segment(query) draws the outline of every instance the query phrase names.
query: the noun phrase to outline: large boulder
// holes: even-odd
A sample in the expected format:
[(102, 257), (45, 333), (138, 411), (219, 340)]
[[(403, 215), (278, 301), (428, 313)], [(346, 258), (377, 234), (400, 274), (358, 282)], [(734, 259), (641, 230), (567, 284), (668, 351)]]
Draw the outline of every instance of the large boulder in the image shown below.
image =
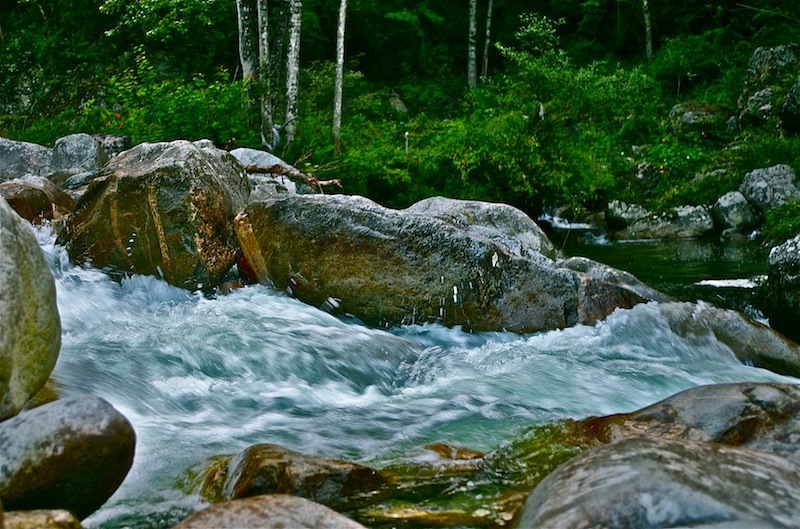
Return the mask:
[(771, 249), (768, 261), (768, 280), (757, 290), (757, 299), (763, 311), (768, 318), (771, 326), (793, 340), (800, 342), (800, 283), (800, 234), (782, 244)]
[(83, 519), (100, 507), (121, 484), (132, 464), (135, 444), (135, 433), (128, 420), (103, 399), (92, 396), (80, 396), (60, 400), (31, 410), (0, 423), (0, 453), (4, 455), (0, 471), (0, 495), (7, 510), (64, 509)]
[(700, 238), (709, 236), (715, 233), (713, 220), (707, 208), (703, 206), (680, 206), (666, 212), (658, 214), (653, 214), (640, 218), (621, 231), (614, 234), (614, 238), (618, 240)]
[(712, 208), (711, 212), (716, 225), (720, 232), (729, 234), (734, 233), (744, 234), (752, 230), (756, 227), (758, 221), (744, 195), (738, 191), (733, 191), (727, 193), (718, 199)]
[(66, 245), (71, 259), (78, 261), (91, 261), (95, 267), (108, 269), (116, 274), (145, 274), (161, 276), (171, 284), (192, 290), (200, 288), (207, 289), (214, 287), (235, 262), (238, 246), (232, 227), (232, 218), (245, 206), (249, 193), (248, 179), (240, 164), (226, 151), (186, 141), (175, 141), (169, 143), (141, 144), (113, 158), (100, 172), (79, 201), (74, 215), (58, 240)]
[[(778, 121), (792, 81), (800, 68), (800, 47), (796, 44), (788, 44), (771, 48), (759, 47), (753, 53), (749, 62), (744, 81), (743, 89), (738, 101), (738, 122), (742, 125), (760, 125), (766, 123), (773, 123), (777, 125), (783, 125)], [(789, 122), (789, 129), (793, 126)]]
[(791, 384), (767, 383), (733, 383), (702, 386), (686, 390), (645, 408), (630, 413), (584, 419), (573, 426), (577, 432), (589, 432), (601, 443), (609, 443), (635, 437), (654, 437), (676, 440), (688, 440), (718, 443), (764, 451), (791, 459), (800, 465), (800, 446), (794, 441), (800, 437), (800, 386)]
[(41, 177), (30, 177), (23, 179), (16, 179), (0, 183), (0, 194), (19, 215), (31, 222), (38, 222), (42, 220), (58, 220), (72, 213), (76, 206), (75, 201), (48, 179)]
[(251, 529), (366, 529), (364, 526), (324, 506), (302, 498), (285, 495), (263, 495), (214, 505), (192, 515), (178, 524), (172, 529), (211, 529), (228, 528)]
[(757, 169), (746, 174), (739, 189), (742, 194), (755, 209), (762, 214), (774, 208), (795, 200), (800, 200), (800, 182), (790, 166), (783, 164), (767, 168)]
[(658, 304), (658, 309), (675, 333), (690, 339), (704, 341), (711, 338), (725, 344), (741, 362), (782, 374), (796, 377), (800, 376), (800, 345), (789, 340), (769, 327), (758, 322), (734, 310), (721, 309), (705, 303), (674, 302)]
[(102, 146), (90, 135), (83, 133), (77, 133), (60, 138), (55, 142), (52, 153), (51, 170), (58, 175), (67, 175), (99, 170), (108, 160), (108, 156)]
[(528, 332), (569, 326), (577, 322), (577, 293), (579, 278), (574, 272), (556, 268), (552, 260), (540, 254), (521, 257), (485, 233), (477, 233), (474, 227), (465, 228), (449, 219), (415, 213), (413, 208), (401, 211), (384, 208), (363, 197), (336, 195), (292, 195), (252, 203), (236, 218), (235, 227), (246, 259), (258, 280), (275, 286), (308, 303), (340, 313), (354, 315), (368, 324), (384, 326), (433, 321), (479, 331), (504, 329), (516, 332)]
[(5, 529), (83, 529), (80, 523), (70, 512), (63, 510), (35, 510), (33, 511), (16, 511), (6, 513), (5, 518), (1, 520), (4, 524), (0, 523), (0, 528)]
[(800, 464), (776, 455), (748, 449), (696, 441), (635, 438), (589, 450), (564, 464), (542, 481), (527, 499), (518, 527), (522, 529), (557, 529), (581, 527), (656, 529), (673, 527), (714, 528), (736, 528), (755, 527), (770, 529), (797, 527), (796, 521), (800, 518), (800, 489), (797, 485), (800, 474)]
[(651, 216), (651, 212), (639, 205), (633, 204), (628, 204), (624, 201), (614, 200), (609, 203), (605, 212), (605, 217), (606, 223), (611, 230), (621, 230), (641, 219)]
[(215, 459), (203, 473), (204, 477), (200, 492), (203, 497), (213, 502), (223, 501), (267, 494), (287, 494), (303, 497), (327, 505), (343, 504), (352, 495), (374, 492), (386, 484), (386, 479), (374, 469), (353, 463), (301, 454), (275, 445), (259, 444), (249, 447), (235, 456)]
[(26, 142), (15, 141), (0, 137), (0, 182), (22, 177), (27, 175), (40, 176), (47, 176), (51, 171), (52, 150), (43, 146)]
[(14, 415), (21, 410), (30, 397), (45, 384), (57, 360), (61, 342), (61, 325), (57, 307), (55, 281), (30, 225), (16, 214), (4, 200), (0, 197), (0, 420)]

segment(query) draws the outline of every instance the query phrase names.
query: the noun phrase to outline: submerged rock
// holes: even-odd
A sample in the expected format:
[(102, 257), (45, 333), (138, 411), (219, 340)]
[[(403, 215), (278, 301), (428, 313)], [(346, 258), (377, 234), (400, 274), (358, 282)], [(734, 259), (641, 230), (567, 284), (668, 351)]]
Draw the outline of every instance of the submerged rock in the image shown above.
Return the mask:
[(674, 332), (685, 337), (706, 340), (711, 337), (726, 345), (741, 362), (770, 370), (777, 373), (796, 377), (800, 376), (800, 345), (794, 343), (772, 329), (734, 310), (721, 309), (703, 302), (695, 303), (660, 303), (658, 308)]
[(44, 385), (56, 363), (61, 346), (61, 325), (56, 300), (56, 290), (53, 276), (29, 224), (21, 218), (0, 197), (0, 420), (14, 415), (19, 412), (31, 396)]
[(4, 455), (0, 469), (0, 494), (7, 510), (64, 509), (83, 519), (100, 507), (121, 484), (132, 464), (135, 444), (135, 434), (128, 420), (103, 399), (92, 396), (80, 396), (60, 400), (22, 413), (17, 416), (0, 423), (0, 454)]
[(757, 296), (764, 312), (768, 316), (771, 326), (795, 341), (800, 341), (800, 283), (800, 234), (794, 238), (772, 249), (769, 255), (769, 270), (767, 282), (758, 289)]
[(795, 441), (800, 438), (800, 386), (791, 384), (767, 383), (733, 383), (702, 386), (689, 389), (635, 412), (587, 419), (577, 422), (573, 428), (577, 432), (589, 432), (601, 443), (608, 443), (634, 437), (653, 437), (676, 440), (687, 440), (719, 443), (767, 452), (791, 459), (800, 465), (800, 447)]
[(569, 270), (555, 268), (552, 260), (538, 253), (521, 257), (495, 238), (491, 226), (460, 225), (452, 220), (416, 213), (413, 207), (403, 211), (386, 209), (363, 197), (336, 195), (295, 195), (251, 203), (236, 219), (235, 226), (245, 257), (260, 282), (271, 284), (306, 302), (342, 314), (351, 314), (372, 325), (395, 325), (431, 321), (478, 331), (504, 329), (516, 332), (527, 332), (566, 327), (577, 322), (578, 276)]
[(800, 491), (797, 487), (800, 465), (782, 457), (753, 450), (703, 442), (639, 438), (622, 441), (588, 451), (567, 462), (542, 481), (528, 498), (518, 527), (522, 529), (556, 529), (586, 527), (655, 529), (673, 527), (736, 527), (783, 528), (796, 527), (796, 520), (800, 519)]
[(177, 525), (172, 529), (217, 529), (222, 528), (257, 529), (366, 529), (364, 526), (324, 506), (302, 498), (284, 495), (264, 495), (231, 501), (209, 507), (192, 515)]
[(215, 287), (236, 260), (238, 247), (232, 226), (233, 216), (245, 206), (249, 193), (248, 180), (239, 163), (225, 151), (202, 147), (187, 141), (176, 141), (171, 143), (141, 144), (115, 157), (103, 168), (78, 203), (76, 212), (58, 241), (66, 245), (70, 258), (76, 261), (90, 261), (96, 268), (108, 268), (117, 275), (144, 274), (161, 276), (171, 284), (192, 290)]
[(345, 503), (351, 496), (374, 492), (386, 483), (386, 479), (374, 469), (353, 463), (305, 455), (275, 445), (259, 444), (250, 447), (233, 457), (214, 460), (204, 474), (201, 493), (203, 497), (215, 502), (267, 494), (288, 494), (302, 497), (328, 505)]

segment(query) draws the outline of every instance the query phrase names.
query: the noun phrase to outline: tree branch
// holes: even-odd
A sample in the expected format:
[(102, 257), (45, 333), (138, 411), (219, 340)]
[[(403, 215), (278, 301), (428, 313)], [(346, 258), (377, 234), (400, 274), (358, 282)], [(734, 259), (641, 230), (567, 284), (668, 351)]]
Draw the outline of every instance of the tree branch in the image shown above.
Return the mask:
[(309, 186), (318, 191), (319, 193), (324, 194), (323, 187), (334, 186), (342, 188), (340, 179), (320, 180), (314, 176), (302, 172), (292, 167), (288, 167), (277, 164), (272, 166), (267, 166), (251, 165), (245, 166), (246, 173), (258, 173), (269, 174), (279, 176), (285, 176), (292, 180)]

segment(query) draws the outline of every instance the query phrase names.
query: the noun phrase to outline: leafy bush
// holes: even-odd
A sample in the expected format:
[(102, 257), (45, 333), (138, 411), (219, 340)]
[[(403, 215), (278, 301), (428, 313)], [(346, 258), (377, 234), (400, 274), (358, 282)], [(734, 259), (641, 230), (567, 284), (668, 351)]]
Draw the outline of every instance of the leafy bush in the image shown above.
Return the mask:
[(800, 234), (800, 201), (796, 201), (773, 209), (767, 212), (764, 224), (762, 228), (762, 234), (765, 240), (771, 246), (776, 246)]

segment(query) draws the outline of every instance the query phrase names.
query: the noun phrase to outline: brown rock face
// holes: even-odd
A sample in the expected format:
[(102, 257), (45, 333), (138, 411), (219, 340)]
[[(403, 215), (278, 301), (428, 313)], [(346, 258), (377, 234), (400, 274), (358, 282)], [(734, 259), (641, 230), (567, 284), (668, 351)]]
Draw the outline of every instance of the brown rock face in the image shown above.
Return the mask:
[(232, 227), (232, 218), (245, 205), (249, 192), (247, 177), (238, 162), (226, 152), (185, 141), (177, 141), (169, 143), (142, 144), (117, 156), (102, 169), (78, 204), (75, 215), (59, 239), (66, 244), (71, 260), (90, 261), (95, 267), (108, 269), (117, 275), (132, 274), (159, 275), (171, 284), (189, 289), (214, 287), (235, 261), (238, 247)]
[(336, 312), (354, 315), (371, 325), (394, 325), (433, 321), (448, 325), (461, 325), (470, 330), (502, 330), (529, 332), (566, 327), (577, 322), (578, 277), (574, 272), (556, 268), (552, 260), (538, 253), (514, 251), (491, 226), (462, 225), (454, 220), (415, 212), (414, 208), (401, 211), (386, 209), (362, 197), (319, 195), (278, 198), (252, 203), (236, 218), (236, 230), (244, 253), (258, 280), (275, 286), (308, 303)]
[(22, 217), (31, 222), (39, 222), (44, 219), (58, 219), (73, 212), (77, 204), (72, 198), (47, 179), (39, 177), (33, 177), (25, 180), (17, 179), (0, 183), (0, 196), (4, 197), (10, 206)]

